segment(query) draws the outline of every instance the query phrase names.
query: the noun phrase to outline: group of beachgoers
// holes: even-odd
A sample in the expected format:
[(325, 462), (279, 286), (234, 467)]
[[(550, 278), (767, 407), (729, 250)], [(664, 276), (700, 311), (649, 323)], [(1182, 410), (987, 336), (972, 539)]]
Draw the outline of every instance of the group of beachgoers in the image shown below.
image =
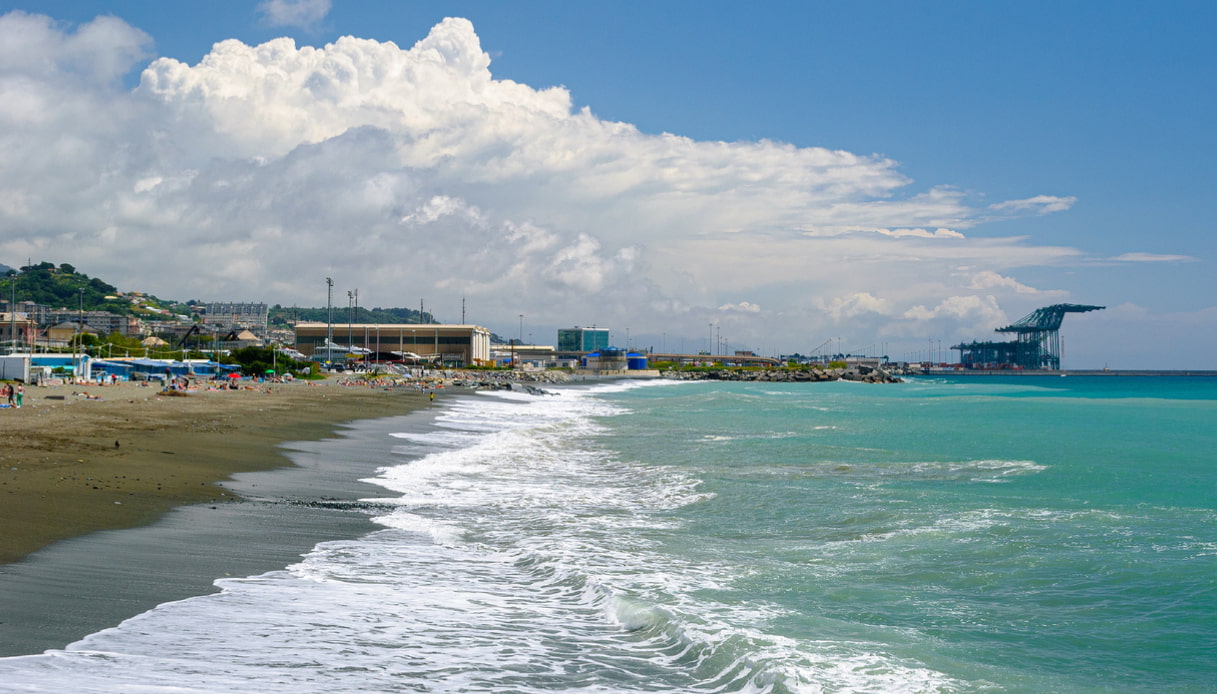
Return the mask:
[(21, 408), (23, 403), (24, 389), (24, 385), (20, 383), (5, 383), (0, 390), (0, 399), (7, 401), (0, 405), (7, 408)]

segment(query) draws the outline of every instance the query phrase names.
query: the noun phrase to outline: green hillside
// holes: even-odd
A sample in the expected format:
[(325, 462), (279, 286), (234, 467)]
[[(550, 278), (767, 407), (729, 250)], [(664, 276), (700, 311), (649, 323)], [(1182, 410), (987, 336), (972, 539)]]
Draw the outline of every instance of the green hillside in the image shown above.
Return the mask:
[(48, 261), (16, 270), (8, 269), (0, 283), (0, 299), (32, 302), (60, 309), (104, 310), (119, 314), (135, 314), (138, 310), (128, 300), (120, 298), (118, 290), (113, 286), (99, 279), (77, 272), (73, 266), (65, 263), (57, 267)]
[[(15, 300), (19, 302), (29, 301), (57, 309), (103, 310), (118, 314), (160, 317), (150, 309), (168, 310), (175, 314), (190, 315), (193, 307), (207, 302), (196, 300), (186, 301), (162, 300), (147, 294), (128, 296), (112, 285), (77, 271), (75, 267), (66, 263), (57, 265), (47, 261), (14, 270), (0, 264), (0, 301)], [(408, 308), (360, 308), (356, 310), (335, 306), (332, 310), (332, 319), (335, 324), (350, 322), (391, 324), (434, 323), (438, 320), (430, 313)], [(296, 320), (325, 322), (330, 311), (325, 308), (285, 307), (277, 304), (269, 309), (268, 322), (271, 326), (286, 327)]]

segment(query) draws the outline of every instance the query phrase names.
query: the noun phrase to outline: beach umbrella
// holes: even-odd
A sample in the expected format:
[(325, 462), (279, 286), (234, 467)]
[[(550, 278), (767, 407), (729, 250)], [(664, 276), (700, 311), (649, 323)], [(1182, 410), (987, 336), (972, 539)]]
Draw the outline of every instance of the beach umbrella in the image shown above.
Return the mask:
[(228, 376), (229, 378), (236, 379), (240, 378), (240, 374), (233, 372), (234, 373), (229, 373)]
[(274, 374), (276, 373), (275, 370), (271, 369), (268, 369), (264, 372), (267, 374)]

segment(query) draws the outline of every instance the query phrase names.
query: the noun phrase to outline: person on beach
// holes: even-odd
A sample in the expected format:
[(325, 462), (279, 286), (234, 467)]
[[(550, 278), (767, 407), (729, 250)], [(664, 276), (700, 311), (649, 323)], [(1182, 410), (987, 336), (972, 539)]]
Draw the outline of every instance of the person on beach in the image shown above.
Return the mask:
[(13, 385), (11, 384), (6, 384), (4, 388), (4, 394), (7, 398), (8, 405), (11, 407), (15, 406), (14, 399), (15, 395)]
[(24, 388), (22, 384), (18, 384), (16, 390), (16, 407), (21, 409), (23, 402)]

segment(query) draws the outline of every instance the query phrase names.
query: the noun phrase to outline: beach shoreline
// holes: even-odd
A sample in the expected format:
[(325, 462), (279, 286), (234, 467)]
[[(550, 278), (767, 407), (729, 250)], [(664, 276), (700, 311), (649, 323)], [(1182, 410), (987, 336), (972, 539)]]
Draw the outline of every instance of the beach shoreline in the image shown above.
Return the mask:
[(321, 384), (273, 384), (238, 390), (200, 390), (176, 397), (134, 385), (88, 388), (89, 401), (81, 387), (30, 388), (23, 409), (0, 412), (4, 440), (0, 514), (6, 563), (0, 565), (0, 656), (31, 654), (65, 645), (168, 601), (214, 592), (216, 579), (254, 575), (287, 567), (321, 542), (353, 538), (380, 528), (358, 499), (379, 496), (384, 490), (362, 480), (374, 475), (379, 455), (346, 455), (350, 440), (363, 437), (382, 450), (388, 433), (430, 420), (419, 410), (436, 407), (418, 390), (341, 385), (332, 380)]
[(347, 422), (403, 414), (427, 405), (426, 396), (408, 390), (338, 385), (333, 381), (246, 385), (236, 389), (203, 387), (177, 395), (134, 384), (101, 387), (67, 385), (26, 389), (23, 408), (0, 409), (0, 528), (0, 567), (56, 542), (102, 530), (136, 527), (152, 522), (174, 508), (195, 503), (233, 501), (233, 495), (218, 484), (234, 474), (292, 465), (278, 448), (284, 442), (327, 438)]

